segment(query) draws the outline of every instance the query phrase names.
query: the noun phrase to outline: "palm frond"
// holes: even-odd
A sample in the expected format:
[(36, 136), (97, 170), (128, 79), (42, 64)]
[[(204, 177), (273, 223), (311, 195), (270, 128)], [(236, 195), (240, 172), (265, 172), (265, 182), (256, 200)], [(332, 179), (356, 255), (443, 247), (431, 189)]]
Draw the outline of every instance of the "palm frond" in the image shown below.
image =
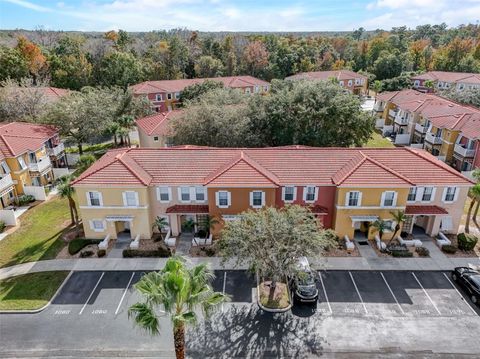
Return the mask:
[(134, 319), (135, 324), (148, 332), (149, 334), (154, 335), (158, 334), (160, 329), (159, 326), (159, 320), (152, 307), (146, 303), (137, 303), (128, 308), (128, 317)]

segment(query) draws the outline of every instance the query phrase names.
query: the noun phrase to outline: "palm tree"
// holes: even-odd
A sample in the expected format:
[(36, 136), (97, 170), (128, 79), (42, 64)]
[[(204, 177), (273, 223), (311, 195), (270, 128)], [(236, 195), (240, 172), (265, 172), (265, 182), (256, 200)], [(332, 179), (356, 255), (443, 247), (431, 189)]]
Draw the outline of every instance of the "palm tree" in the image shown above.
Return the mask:
[(210, 230), (214, 228), (216, 224), (218, 224), (220, 223), (218, 219), (216, 217), (212, 217), (208, 215), (207, 215), (202, 223), (207, 233), (207, 237), (209, 236), (210, 232)]
[(71, 183), (75, 177), (71, 175), (67, 175), (59, 178), (59, 183), (57, 187), (58, 192), (61, 198), (68, 198), (69, 205), (72, 225), (75, 225), (78, 234), (79, 219), (75, 201), (73, 197), (75, 190)]
[(82, 173), (92, 165), (96, 160), (95, 156), (91, 154), (85, 154), (80, 156), (76, 164), (76, 172), (75, 170), (76, 175), (80, 175)]
[(382, 239), (384, 233), (388, 228), (388, 227), (385, 221), (381, 219), (379, 219), (374, 222), (373, 222), (371, 226), (376, 229), (379, 233), (380, 239)]
[(173, 324), (174, 347), (177, 359), (183, 359), (185, 355), (185, 325), (195, 325), (198, 320), (196, 310), (201, 308), (205, 316), (209, 316), (214, 308), (229, 299), (224, 293), (214, 292), (210, 284), (214, 277), (213, 273), (208, 269), (205, 263), (188, 269), (182, 257), (171, 257), (167, 261), (163, 270), (156, 272), (151, 272), (143, 276), (141, 280), (133, 286), (143, 296), (144, 300), (131, 306), (128, 311), (128, 316), (134, 320), (137, 325), (144, 329), (152, 335), (160, 335), (160, 326), (159, 311), (163, 310), (170, 318)]
[(393, 218), (396, 223), (395, 229), (392, 237), (389, 242), (389, 244), (394, 240), (401, 227), (401, 224), (405, 222), (406, 218), (405, 212), (402, 210), (398, 210), (395, 212), (390, 212)]
[(465, 227), (465, 233), (469, 233), (470, 221), (471, 216), (472, 214), (472, 210), (476, 201), (480, 202), (480, 183), (475, 184), (472, 188), (471, 187), (468, 194), (471, 200), (467, 215)]
[(157, 228), (160, 234), (161, 239), (163, 240), (162, 230), (163, 231), (169, 225), (166, 219), (166, 218), (158, 216), (154, 220), (152, 228)]

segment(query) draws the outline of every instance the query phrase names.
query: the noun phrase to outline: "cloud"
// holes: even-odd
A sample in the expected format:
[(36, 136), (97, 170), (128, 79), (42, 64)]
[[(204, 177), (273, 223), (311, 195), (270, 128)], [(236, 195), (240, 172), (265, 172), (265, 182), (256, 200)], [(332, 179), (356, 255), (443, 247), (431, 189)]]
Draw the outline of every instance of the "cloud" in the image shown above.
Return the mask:
[(29, 9), (41, 12), (50, 12), (53, 10), (52, 9), (42, 6), (38, 5), (28, 1), (20, 0), (5, 0), (3, 1), (7, 2)]

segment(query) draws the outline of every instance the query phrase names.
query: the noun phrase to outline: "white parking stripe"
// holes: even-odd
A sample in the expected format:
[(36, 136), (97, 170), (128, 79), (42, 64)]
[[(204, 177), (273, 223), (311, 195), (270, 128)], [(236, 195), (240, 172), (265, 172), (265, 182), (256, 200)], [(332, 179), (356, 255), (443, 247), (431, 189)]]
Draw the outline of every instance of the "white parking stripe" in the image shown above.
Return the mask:
[(415, 279), (433, 306), (439, 315), (441, 315), (441, 313), (432, 299), (423, 286), (416, 276), (412, 271), (411, 273), (412, 275)]
[(403, 309), (399, 303), (390, 286), (383, 274), (381, 271), (380, 274), (384, 281), (391, 294), (400, 310), (402, 313), (403, 314), (405, 315), (405, 313)]
[(323, 274), (319, 273), (320, 280), (324, 295), (330, 312), (330, 314), (334, 314), (333, 313), (328, 297), (325, 287), (323, 282), (322, 275)]
[[(226, 279), (227, 273), (225, 270), (224, 275), (223, 288), (222, 293), (225, 294), (226, 283)], [(222, 312), (224, 312), (224, 304), (222, 301)]]
[(365, 304), (362, 297), (354, 280), (352, 273), (349, 270), (349, 274), (351, 279), (353, 283), (358, 296), (360, 299), (364, 308), (366, 314), (368, 314), (368, 312)]
[(476, 311), (474, 310), (470, 304), (458, 290), (454, 284), (450, 279), (444, 272), (443, 274), (448, 281), (458, 294), (460, 297), (466, 304), (475, 315), (477, 315)]
[(79, 313), (80, 316), (83, 312), (88, 303), (103, 277), (105, 273), (106, 272), (102, 272), (102, 273), (95, 286), (87, 299), (80, 312)]
[(132, 272), (132, 274), (128, 283), (124, 291), (120, 301), (116, 309), (115, 314), (116, 315), (117, 315), (120, 309), (122, 303), (129, 288), (135, 274), (135, 272)]

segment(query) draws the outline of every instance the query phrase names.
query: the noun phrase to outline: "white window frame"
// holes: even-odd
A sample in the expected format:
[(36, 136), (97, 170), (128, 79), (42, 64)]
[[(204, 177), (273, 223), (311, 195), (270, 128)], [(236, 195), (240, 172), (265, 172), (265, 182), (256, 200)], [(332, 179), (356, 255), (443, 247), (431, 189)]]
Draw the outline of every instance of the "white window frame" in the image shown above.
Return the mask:
[[(101, 207), (103, 206), (103, 202), (102, 193), (98, 191), (88, 191), (86, 192), (87, 202), (88, 206), (95, 207)], [(90, 195), (91, 193), (98, 194), (98, 197), (99, 205), (93, 205), (91, 201), (91, 197)]]
[[(172, 192), (171, 187), (167, 186), (158, 186), (157, 189), (157, 200), (161, 203), (168, 203), (171, 201), (172, 197)], [(162, 193), (162, 189), (166, 189), (166, 193), (168, 197), (168, 200), (162, 200), (161, 197)]]
[[(183, 203), (190, 203), (192, 199), (192, 192), (190, 188), (191, 187), (185, 186), (182, 186), (178, 187), (178, 200)], [(184, 200), (182, 196), (182, 191), (183, 189), (187, 189), (189, 191), (187, 191), (189, 198), (188, 200)]]
[(18, 162), (20, 166), (21, 170), (23, 170), (27, 168), (26, 162), (25, 161), (23, 157), (24, 156), (19, 156), (17, 159)]
[(167, 93), (167, 100), (172, 100), (173, 98), (173, 94), (171, 93)]
[(163, 100), (163, 95), (161, 94), (156, 94), (155, 100), (157, 101), (155, 102), (162, 102)]
[(352, 79), (351, 81), (350, 79), (348, 82), (348, 87), (352, 87), (353, 83)]
[(251, 91), (250, 87), (246, 87), (245, 89), (245, 93), (250, 94), (251, 92)]
[(159, 136), (154, 136), (153, 139), (154, 142), (158, 142), (159, 140)]
[(420, 81), (419, 80), (415, 80), (414, 83), (414, 87), (419, 87), (420, 85)]
[[(393, 191), (386, 191), (382, 193), (381, 202), (381, 207), (390, 208), (392, 208), (396, 206), (397, 198), (398, 195), (397, 192)], [(389, 205), (386, 205), (385, 200), (386, 202), (387, 196), (387, 194), (393, 194), (393, 196), (391, 200), (393, 202)]]
[(344, 87), (344, 81), (340, 81), (339, 83), (341, 87)]
[[(450, 187), (445, 187), (443, 193), (442, 197), (442, 201), (445, 203), (451, 203), (456, 202), (456, 201), (458, 198), (459, 188), (454, 186), (448, 186)], [(451, 200), (447, 200), (447, 195), (450, 195), (449, 191), (452, 190), (453, 188), (453, 196)]]
[[(194, 189), (195, 193), (194, 200), (195, 198), (195, 202), (204, 203), (206, 200), (207, 195), (206, 192), (206, 188), (202, 186), (195, 186)], [(198, 194), (201, 194), (199, 193), (203, 194), (203, 200), (199, 200), (197, 197)]]
[[(293, 203), (295, 200), (296, 202), (297, 194), (297, 188), (294, 186), (284, 186), (286, 187), (282, 187), (282, 200), (286, 203)], [(286, 191), (287, 187), (289, 190), (290, 188), (293, 189), (293, 193), (292, 200), (286, 200)]]
[[(219, 208), (229, 208), (231, 205), (231, 193), (228, 191), (218, 191), (215, 193), (216, 201), (216, 206)], [(221, 205), (220, 202), (220, 196), (221, 192), (223, 195), (225, 192), (226, 196), (227, 204), (225, 205)]]
[(180, 92), (175, 92), (175, 96), (174, 94), (176, 100), (179, 100), (180, 98)]
[(268, 92), (269, 87), (266, 85), (264, 85), (263, 88), (264, 92)]
[[(253, 208), (257, 208), (255, 209), (262, 208), (264, 205), (265, 207), (265, 193), (266, 192), (257, 190), (255, 191), (251, 191), (250, 194), (250, 206)], [(260, 193), (260, 205), (255, 205), (254, 203), (254, 199), (255, 201), (254, 195)]]
[[(105, 231), (107, 226), (105, 221), (101, 219), (91, 219), (93, 220), (89, 220), (90, 229), (94, 231), (95, 232), (100, 232), (100, 233)], [(96, 228), (96, 223), (101, 223), (102, 227), (100, 228)]]
[[(139, 199), (138, 192), (134, 191), (124, 191), (122, 194), (124, 206), (127, 207), (138, 207), (139, 205)], [(129, 199), (128, 197), (129, 195), (133, 195), (133, 204), (130, 204), (128, 203)]]
[[(435, 198), (436, 188), (432, 186), (423, 187), (423, 188), (421, 192), (421, 202), (424, 203), (429, 203), (433, 202)], [(424, 199), (425, 191), (426, 188), (432, 188), (432, 192), (431, 193), (429, 201)]]
[[(418, 187), (410, 187), (409, 192), (407, 196), (407, 202), (413, 203), (414, 202), (417, 200)], [(414, 190), (413, 194), (414, 196), (413, 200), (409, 200), (410, 195), (412, 191), (413, 190)]]
[[(347, 207), (356, 208), (354, 207), (359, 207), (361, 206), (362, 196), (362, 192), (360, 191), (349, 191), (346, 193), (345, 200), (345, 206)], [(354, 194), (352, 193), (356, 193), (358, 194), (357, 201), (356, 205), (350, 205), (350, 194)]]
[[(303, 201), (306, 203), (313, 203), (318, 200), (318, 187), (312, 185), (308, 185), (303, 187)], [(308, 190), (310, 189), (313, 188), (314, 190), (314, 199), (312, 200), (307, 200), (307, 198)]]
[(9, 174), (10, 173), (10, 169), (7, 163), (5, 162), (7, 161), (2, 161), (1, 164), (2, 168), (5, 173), (5, 174)]

